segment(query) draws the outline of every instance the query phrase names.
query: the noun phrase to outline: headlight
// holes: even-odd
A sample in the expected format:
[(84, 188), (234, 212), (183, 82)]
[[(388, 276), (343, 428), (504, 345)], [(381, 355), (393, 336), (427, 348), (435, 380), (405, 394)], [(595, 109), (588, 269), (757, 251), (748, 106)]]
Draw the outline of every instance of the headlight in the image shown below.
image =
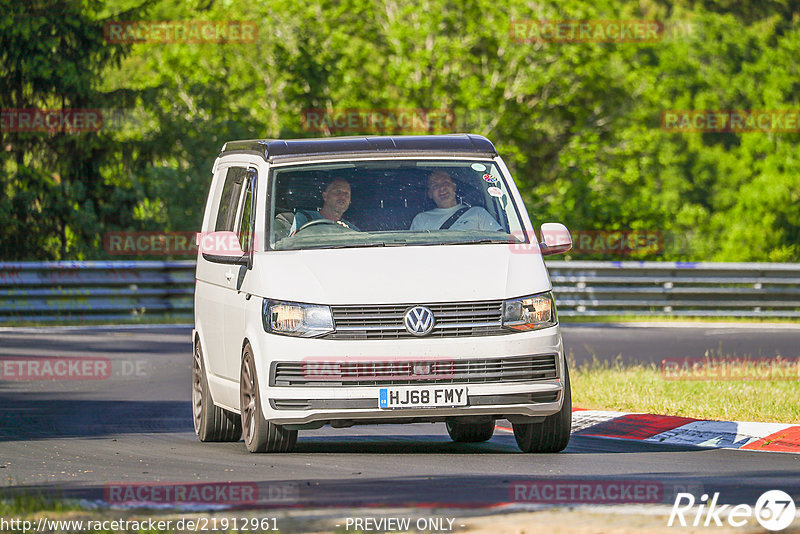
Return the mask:
[(557, 324), (555, 303), (551, 291), (537, 295), (505, 301), (503, 308), (503, 326), (517, 331), (525, 331), (536, 330), (553, 326)]
[(265, 331), (272, 333), (300, 337), (316, 337), (334, 331), (331, 309), (327, 306), (277, 301), (264, 299), (263, 303), (262, 320)]

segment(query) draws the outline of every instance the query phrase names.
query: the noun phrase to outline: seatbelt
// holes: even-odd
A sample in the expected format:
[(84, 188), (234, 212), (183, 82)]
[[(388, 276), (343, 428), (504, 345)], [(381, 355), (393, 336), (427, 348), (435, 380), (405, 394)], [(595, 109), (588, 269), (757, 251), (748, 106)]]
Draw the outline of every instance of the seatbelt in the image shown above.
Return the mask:
[(468, 206), (464, 206), (458, 210), (449, 218), (441, 225), (439, 229), (449, 229), (464, 213), (471, 208)]

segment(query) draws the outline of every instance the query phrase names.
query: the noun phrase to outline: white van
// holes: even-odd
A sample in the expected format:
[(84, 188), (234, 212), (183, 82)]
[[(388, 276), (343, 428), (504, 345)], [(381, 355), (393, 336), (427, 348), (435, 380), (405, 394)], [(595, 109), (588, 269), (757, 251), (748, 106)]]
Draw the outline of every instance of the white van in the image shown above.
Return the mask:
[(382, 423), (445, 422), (450, 438), (461, 443), (490, 440), (497, 418), (511, 421), (519, 448), (526, 452), (557, 452), (567, 447), (571, 424), (570, 384), (550, 281), (542, 256), (568, 251), (572, 241), (564, 225), (549, 223), (542, 226), (542, 243), (538, 243), (523, 202), (507, 168), (490, 141), (478, 135), (445, 135), (241, 141), (227, 142), (216, 162), (200, 235), (196, 274), (193, 385), (194, 426), (200, 441), (243, 441), (251, 452), (289, 452), (295, 446), (298, 430)]

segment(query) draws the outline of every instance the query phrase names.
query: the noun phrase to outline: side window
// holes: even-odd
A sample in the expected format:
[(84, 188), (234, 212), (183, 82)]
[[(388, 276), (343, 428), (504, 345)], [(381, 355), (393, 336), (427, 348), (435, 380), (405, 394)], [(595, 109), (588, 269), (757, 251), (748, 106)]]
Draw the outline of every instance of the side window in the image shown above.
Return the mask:
[(249, 252), (251, 245), (251, 235), (253, 228), (253, 211), (255, 196), (257, 174), (253, 168), (247, 171), (247, 178), (245, 182), (246, 189), (237, 227), (241, 249), (245, 252)]
[(214, 231), (234, 231), (235, 217), (241, 194), (241, 190), (245, 181), (246, 169), (239, 167), (230, 167), (227, 172), (220, 200)]

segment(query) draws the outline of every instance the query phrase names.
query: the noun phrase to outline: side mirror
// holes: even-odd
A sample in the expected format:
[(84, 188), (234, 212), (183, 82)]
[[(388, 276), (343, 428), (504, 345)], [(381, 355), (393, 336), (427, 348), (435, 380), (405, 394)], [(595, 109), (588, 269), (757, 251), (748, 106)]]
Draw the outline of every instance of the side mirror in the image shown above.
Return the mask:
[(218, 231), (220, 232), (202, 233), (197, 234), (196, 238), (198, 247), (204, 259), (216, 263), (235, 265), (249, 265), (249, 256), (241, 248), (238, 237), (233, 231)]
[(539, 245), (542, 255), (545, 256), (564, 253), (568, 251), (572, 248), (572, 241), (571, 236), (568, 230), (563, 224), (557, 223), (544, 223), (541, 227), (542, 242)]

